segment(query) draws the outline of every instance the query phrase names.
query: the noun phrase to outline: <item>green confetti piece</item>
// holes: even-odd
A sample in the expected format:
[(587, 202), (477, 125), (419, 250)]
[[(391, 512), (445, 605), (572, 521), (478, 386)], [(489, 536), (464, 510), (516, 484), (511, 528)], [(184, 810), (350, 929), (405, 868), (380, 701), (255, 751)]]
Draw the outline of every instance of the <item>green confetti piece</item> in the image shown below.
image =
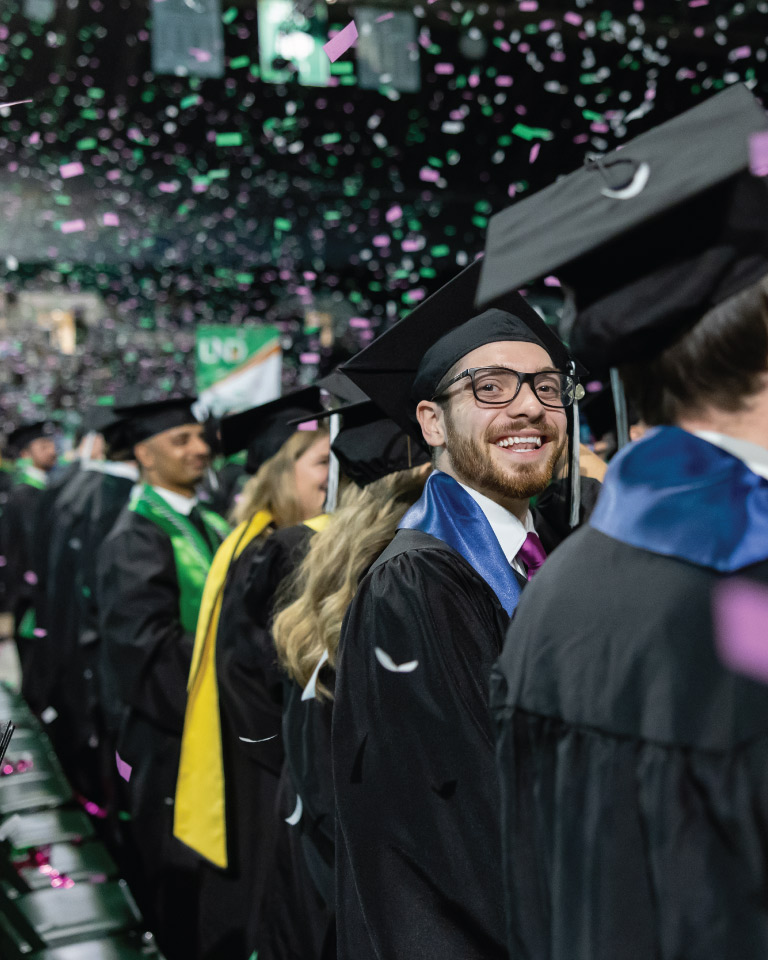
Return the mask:
[(471, 219), (472, 224), (478, 227), (483, 229), (487, 227), (488, 221), (487, 217), (477, 216), (473, 216)]
[(358, 80), (356, 76), (352, 75), (348, 75), (346, 76), (342, 76), (340, 80), (340, 86), (350, 86), (358, 84)]
[(193, 94), (183, 98), (180, 102), (180, 109), (186, 109), (192, 106), (194, 106), (201, 102), (201, 97), (197, 94)]
[(208, 177), (212, 180), (224, 179), (228, 177), (230, 172), (229, 169), (223, 168), (217, 168), (208, 172)]
[(282, 231), (287, 231), (291, 230), (292, 226), (292, 222), (285, 218), (275, 218), (273, 223), (274, 229)]
[(336, 220), (341, 219), (341, 212), (337, 211), (328, 211), (324, 213), (324, 221)]
[(239, 69), (244, 68), (249, 66), (250, 62), (250, 57), (243, 55), (232, 59), (229, 65), (231, 69)]
[(438, 158), (432, 157), (428, 157), (427, 161), (429, 165), (439, 169), (443, 167), (443, 161)]
[(76, 148), (79, 150), (88, 150), (96, 148), (98, 146), (96, 138), (84, 138), (76, 143)]
[(252, 64), (249, 71), (251, 75), (259, 79), (261, 75), (260, 67), (256, 64)]
[(239, 273), (235, 275), (235, 281), (240, 284), (252, 284), (254, 281), (254, 275), (250, 273)]
[(521, 123), (516, 123), (512, 130), (512, 134), (521, 138), (527, 141), (531, 141), (537, 138), (545, 140), (552, 140), (554, 135), (549, 129), (531, 127)]
[(339, 75), (352, 74), (354, 71), (354, 64), (350, 61), (337, 61), (330, 65), (330, 71), (332, 75)]
[(585, 119), (597, 122), (601, 122), (603, 119), (602, 115), (591, 110), (586, 109), (582, 110), (582, 115)]
[(328, 134), (323, 135), (320, 139), (322, 144), (327, 145), (337, 143), (342, 140), (342, 134), (339, 132), (333, 132)]
[(61, 205), (69, 206), (71, 203), (71, 197), (62, 194), (58, 194), (53, 197), (55, 203)]
[(101, 99), (105, 97), (105, 92), (103, 88), (93, 87), (88, 90), (88, 96), (92, 99)]
[(438, 245), (430, 248), (430, 255), (436, 258), (439, 258), (447, 256), (450, 254), (450, 247), (447, 245)]
[(222, 22), (227, 25), (231, 24), (236, 18), (238, 12), (236, 7), (229, 7), (222, 15)]
[(226, 133), (217, 134), (215, 142), (216, 146), (223, 147), (241, 146), (243, 141), (242, 133), (236, 132), (232, 132)]

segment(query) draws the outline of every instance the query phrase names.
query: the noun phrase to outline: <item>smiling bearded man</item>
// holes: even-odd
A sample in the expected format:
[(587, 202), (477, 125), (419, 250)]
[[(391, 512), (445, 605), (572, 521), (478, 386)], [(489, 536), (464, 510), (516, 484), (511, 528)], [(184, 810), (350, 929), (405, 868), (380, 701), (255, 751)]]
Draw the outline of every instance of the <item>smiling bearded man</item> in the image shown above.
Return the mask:
[[(343, 368), (394, 419), (411, 426), (431, 449), (435, 468), (419, 501), (405, 515), (396, 536), (362, 581), (341, 633), (333, 722), (334, 779), (337, 807), (338, 960), (446, 960), (499, 960), (506, 957), (500, 850), (500, 816), (488, 695), (490, 670), (502, 647), (503, 636), (522, 589), (558, 541), (545, 519), (530, 509), (530, 498), (544, 491), (567, 444), (567, 409), (581, 392), (565, 347), (521, 297), (473, 318), (470, 305), (462, 321), (455, 284), (465, 284), (464, 273)], [(376, 389), (375, 369), (381, 371), (381, 390)]]

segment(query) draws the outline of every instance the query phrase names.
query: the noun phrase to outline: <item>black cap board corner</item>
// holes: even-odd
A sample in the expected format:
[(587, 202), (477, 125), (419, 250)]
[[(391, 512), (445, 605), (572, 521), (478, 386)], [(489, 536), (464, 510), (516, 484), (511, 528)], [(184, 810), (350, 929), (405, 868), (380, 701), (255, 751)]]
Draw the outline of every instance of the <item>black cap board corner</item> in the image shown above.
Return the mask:
[(49, 420), (40, 420), (21, 424), (11, 431), (7, 439), (8, 447), (13, 451), (19, 453), (30, 443), (37, 439), (46, 438), (52, 438), (55, 432), (55, 424)]
[(319, 386), (310, 386), (286, 394), (279, 398), (222, 419), (220, 426), (222, 452), (227, 456), (247, 450), (246, 471), (254, 474), (264, 462), (272, 457), (296, 431), (298, 422), (305, 422), (323, 412)]
[(768, 129), (768, 120), (758, 100), (739, 83), (588, 164), (491, 218), (478, 293), (478, 304), (488, 304), (507, 291), (554, 272), (574, 297), (576, 314), (571, 343), (573, 351), (595, 373), (603, 373), (609, 365), (649, 358), (703, 316), (710, 308), (768, 273), (768, 185), (749, 173), (751, 135)]
[(115, 415), (127, 422), (131, 446), (138, 444), (170, 429), (198, 422), (193, 410), (197, 398), (186, 396), (176, 396), (159, 400), (127, 403), (122, 400), (118, 401), (112, 409)]

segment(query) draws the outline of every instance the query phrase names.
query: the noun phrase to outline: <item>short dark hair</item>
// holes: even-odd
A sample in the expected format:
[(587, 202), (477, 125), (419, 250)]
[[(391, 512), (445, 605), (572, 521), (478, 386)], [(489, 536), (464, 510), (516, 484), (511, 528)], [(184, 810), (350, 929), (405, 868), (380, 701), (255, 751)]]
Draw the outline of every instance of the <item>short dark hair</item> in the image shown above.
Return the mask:
[(710, 310), (698, 323), (651, 361), (623, 366), (621, 370), (628, 398), (636, 404), (644, 421), (649, 425), (668, 425), (677, 423), (685, 415), (710, 407), (732, 413), (744, 410), (749, 398), (761, 390), (768, 367), (768, 276)]

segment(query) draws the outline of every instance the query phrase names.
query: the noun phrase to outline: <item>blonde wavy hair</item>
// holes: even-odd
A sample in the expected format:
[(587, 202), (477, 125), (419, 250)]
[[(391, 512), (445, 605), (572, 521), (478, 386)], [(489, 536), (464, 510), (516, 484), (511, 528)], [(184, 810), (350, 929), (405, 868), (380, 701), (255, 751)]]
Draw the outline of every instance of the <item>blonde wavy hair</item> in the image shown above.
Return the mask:
[(326, 428), (313, 431), (297, 431), (283, 444), (277, 453), (263, 463), (255, 475), (247, 481), (231, 513), (230, 522), (235, 525), (248, 521), (260, 510), (267, 510), (272, 514), (274, 527), (283, 528), (300, 523), (304, 518), (297, 500), (294, 469), (296, 461), (319, 439), (328, 433)]
[[(334, 667), (343, 617), (355, 594), (360, 577), (392, 540), (399, 522), (407, 510), (421, 495), (429, 470), (423, 466), (389, 475), (361, 489), (351, 484), (343, 491), (339, 506), (326, 528), (313, 536), (308, 553), (294, 575), (282, 589), (277, 604), (282, 608), (275, 619), (272, 632), (280, 663), (292, 679), (302, 688), (306, 685), (323, 654), (327, 651), (330, 665)], [(330, 692), (318, 681), (317, 694), (319, 698), (330, 698)]]

